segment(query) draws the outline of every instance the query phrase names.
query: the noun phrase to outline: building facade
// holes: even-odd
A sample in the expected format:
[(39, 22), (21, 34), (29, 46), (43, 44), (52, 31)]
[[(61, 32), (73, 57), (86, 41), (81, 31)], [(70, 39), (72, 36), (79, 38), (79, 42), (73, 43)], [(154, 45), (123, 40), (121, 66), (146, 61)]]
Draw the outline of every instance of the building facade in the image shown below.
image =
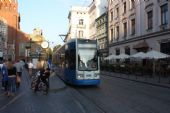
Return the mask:
[(108, 46), (109, 48), (108, 43), (108, 23), (107, 12), (101, 15), (101, 16), (96, 19), (96, 32), (97, 30), (96, 35), (98, 42), (99, 48), (101, 55), (101, 61), (105, 60), (104, 59), (104, 57), (108, 56), (108, 50), (109, 50)]
[(19, 25), (20, 19), (20, 17), (18, 11), (18, 4), (17, 0), (1, 0), (0, 3), (0, 57), (4, 57), (2, 58), (7, 59), (9, 58), (13, 60), (15, 59), (15, 51), (17, 50), (15, 50), (17, 38), (18, 31), (20, 27)]
[(169, 54), (170, 54), (170, 5), (170, 1), (168, 0), (115, 0), (109, 0), (108, 11), (108, 21), (109, 43), (109, 54), (115, 54), (117, 55), (121, 53), (125, 53), (130, 55), (140, 51), (144, 51), (145, 52), (151, 50), (151, 49), (163, 52)]
[(86, 7), (72, 6), (70, 11), (69, 12), (68, 18), (69, 20), (69, 29), (66, 37), (65, 40), (66, 41), (73, 38), (89, 38), (89, 34), (87, 33), (89, 33), (88, 24), (89, 26), (88, 21), (89, 21), (88, 14), (88, 9), (90, 8)]
[(87, 7), (76, 6), (72, 6), (69, 12), (68, 18), (69, 20), (69, 29), (67, 34), (65, 40), (66, 41), (71, 38), (84, 38), (93, 39), (97, 39), (96, 36), (96, 19), (100, 16), (107, 11), (107, 0), (93, 0), (91, 4)]
[(69, 22), (69, 29), (65, 39), (65, 41), (67, 41), (72, 38), (82, 38), (93, 39), (98, 40), (99, 43), (98, 43), (101, 55), (101, 60), (108, 55), (108, 21), (107, 14), (108, 4), (107, 0), (93, 0), (89, 6), (87, 7), (83, 7), (73, 6), (70, 11), (68, 16)]
[(88, 10), (89, 18), (89, 38), (92, 39), (97, 39), (96, 33), (97, 35), (97, 31), (96, 26), (97, 28), (96, 23), (96, 19), (100, 17), (100, 16), (106, 12), (107, 12), (107, 8), (108, 4), (107, 0), (93, 0), (91, 4), (89, 6), (89, 12)]
[(33, 31), (33, 33), (31, 34), (29, 34), (30, 40), (24, 45), (27, 45), (25, 51), (25, 56), (29, 59), (27, 60), (37, 59), (41, 59), (45, 60), (47, 58), (46, 53), (46, 49), (43, 49), (41, 45), (42, 43), (42, 42), (46, 41), (44, 36), (43, 35), (42, 29), (38, 28), (34, 28)]

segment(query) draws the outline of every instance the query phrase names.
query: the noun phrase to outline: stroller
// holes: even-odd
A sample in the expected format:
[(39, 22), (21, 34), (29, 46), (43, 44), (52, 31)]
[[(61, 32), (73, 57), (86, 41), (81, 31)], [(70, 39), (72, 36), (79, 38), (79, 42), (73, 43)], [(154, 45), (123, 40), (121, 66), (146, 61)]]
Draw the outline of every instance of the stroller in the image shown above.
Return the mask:
[(44, 94), (48, 94), (49, 86), (49, 78), (50, 72), (47, 68), (46, 70), (41, 70), (37, 72), (36, 72), (35, 76), (32, 76), (31, 87), (31, 88), (34, 92), (38, 91), (42, 91)]

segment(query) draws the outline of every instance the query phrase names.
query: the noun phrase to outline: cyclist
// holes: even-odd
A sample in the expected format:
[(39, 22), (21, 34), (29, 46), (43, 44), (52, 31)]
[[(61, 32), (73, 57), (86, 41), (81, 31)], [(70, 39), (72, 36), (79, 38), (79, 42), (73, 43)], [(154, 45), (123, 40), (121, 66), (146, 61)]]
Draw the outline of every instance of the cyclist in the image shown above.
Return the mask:
[(49, 84), (49, 82), (50, 70), (51, 69), (47, 68), (44, 70), (43, 68), (39, 70), (40, 72), (40, 76), (38, 76), (38, 79), (37, 79), (34, 91), (36, 92), (38, 90), (38, 86), (40, 82), (43, 82), (46, 86), (46, 92), (48, 92)]

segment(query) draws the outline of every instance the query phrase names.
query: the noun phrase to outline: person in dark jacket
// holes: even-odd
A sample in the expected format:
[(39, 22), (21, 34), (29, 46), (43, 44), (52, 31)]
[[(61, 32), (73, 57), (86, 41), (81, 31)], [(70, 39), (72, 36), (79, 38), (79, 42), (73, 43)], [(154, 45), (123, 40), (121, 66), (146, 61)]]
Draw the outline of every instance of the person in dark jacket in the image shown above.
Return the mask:
[(6, 62), (4, 62), (2, 68), (1, 69), (2, 81), (5, 92), (6, 95), (8, 92), (8, 72), (6, 64)]
[(40, 71), (40, 76), (39, 76), (37, 81), (35, 87), (34, 91), (36, 92), (38, 90), (38, 86), (40, 82), (41, 81), (46, 84), (47, 88), (46, 92), (47, 91), (48, 91), (49, 86), (49, 82), (50, 70), (49, 68), (44, 69), (46, 70), (42, 69)]

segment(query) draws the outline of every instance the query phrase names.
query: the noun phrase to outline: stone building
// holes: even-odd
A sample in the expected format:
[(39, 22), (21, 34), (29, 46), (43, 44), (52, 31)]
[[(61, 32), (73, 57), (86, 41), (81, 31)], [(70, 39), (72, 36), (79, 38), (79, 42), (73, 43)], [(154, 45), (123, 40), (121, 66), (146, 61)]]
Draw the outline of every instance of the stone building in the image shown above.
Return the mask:
[(41, 44), (45, 41), (45, 39), (43, 35), (42, 29), (38, 28), (34, 28), (33, 31), (33, 33), (29, 34), (29, 41), (25, 43), (24, 44), (26, 49), (25, 50), (25, 55), (27, 58), (27, 60), (38, 59), (46, 59), (46, 50), (42, 48)]
[(100, 17), (100, 16), (106, 12), (107, 12), (107, 8), (108, 4), (107, 0), (93, 0), (91, 4), (90, 3), (88, 12), (89, 16), (89, 38), (92, 39), (97, 39), (98, 37), (96, 36), (97, 32), (96, 25), (96, 19)]
[(108, 27), (109, 37), (109, 54), (115, 54), (117, 55), (121, 53), (125, 53), (130, 55), (140, 51), (144, 51), (145, 52), (151, 50), (151, 49), (163, 52), (164, 53), (170, 54), (170, 5), (170, 1), (168, 0), (115, 0), (109, 0), (108, 13), (108, 23), (109, 29)]
[(87, 7), (76, 6), (72, 6), (69, 12), (68, 18), (69, 20), (69, 29), (67, 34), (65, 40), (66, 41), (71, 38), (84, 38), (93, 39), (97, 39), (96, 34), (96, 19), (104, 13), (106, 12), (107, 8), (107, 0), (93, 0), (89, 6)]
[(108, 23), (107, 12), (104, 13), (99, 17), (96, 19), (96, 32), (97, 30), (96, 35), (98, 41), (99, 49), (99, 50), (101, 54), (101, 61), (105, 60), (104, 59), (104, 57), (108, 56), (108, 50), (109, 50), (108, 46), (109, 48), (108, 43)]
[(18, 11), (18, 4), (17, 0), (1, 0), (0, 3), (0, 52), (1, 56), (0, 57), (2, 57), (6, 59), (10, 58), (10, 59), (14, 60), (15, 58), (16, 45), (18, 32), (20, 28), (19, 24), (20, 20), (20, 17)]
[(88, 21), (89, 21), (88, 14), (88, 7), (82, 7), (76, 6), (72, 6), (70, 11), (69, 12), (68, 18), (69, 20), (69, 28), (67, 36), (65, 39), (65, 41), (66, 41), (73, 38), (89, 38), (89, 36), (88, 31), (89, 33), (88, 24), (89, 26)]

